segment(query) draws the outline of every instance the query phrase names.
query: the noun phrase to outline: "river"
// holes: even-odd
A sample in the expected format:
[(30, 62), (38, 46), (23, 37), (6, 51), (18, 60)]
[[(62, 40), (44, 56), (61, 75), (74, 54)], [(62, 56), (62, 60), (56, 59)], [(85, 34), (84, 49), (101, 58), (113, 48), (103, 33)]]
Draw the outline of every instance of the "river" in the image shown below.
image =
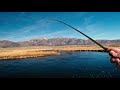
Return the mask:
[(110, 57), (107, 53), (103, 52), (72, 52), (70, 53), (62, 53), (62, 55), (58, 56), (51, 56), (39, 58), (22, 59), (14, 60), (1, 60), (0, 63), (0, 78), (120, 78), (120, 69), (118, 69), (115, 65), (110, 62)]

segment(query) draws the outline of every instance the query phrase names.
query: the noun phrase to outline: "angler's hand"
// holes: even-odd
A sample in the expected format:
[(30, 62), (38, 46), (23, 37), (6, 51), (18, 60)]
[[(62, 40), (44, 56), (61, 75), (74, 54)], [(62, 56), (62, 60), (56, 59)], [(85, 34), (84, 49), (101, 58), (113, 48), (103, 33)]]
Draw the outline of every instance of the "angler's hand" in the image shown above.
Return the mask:
[(109, 53), (111, 57), (111, 62), (116, 64), (116, 65), (120, 67), (120, 49), (116, 48), (108, 47), (107, 48), (110, 52)]

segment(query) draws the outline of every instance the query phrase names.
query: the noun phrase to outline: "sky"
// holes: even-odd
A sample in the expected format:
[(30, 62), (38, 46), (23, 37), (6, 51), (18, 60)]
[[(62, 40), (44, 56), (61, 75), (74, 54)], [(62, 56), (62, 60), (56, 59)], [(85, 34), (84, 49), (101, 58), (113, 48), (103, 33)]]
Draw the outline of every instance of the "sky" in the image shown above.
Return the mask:
[(70, 38), (87, 39), (86, 37), (80, 34), (69, 27), (63, 24), (53, 21), (52, 21), (48, 19), (56, 19), (64, 22), (72, 26), (86, 34), (92, 38), (96, 40), (97, 39), (104, 40), (102, 39), (109, 40), (120, 39), (120, 12), (0, 12), (0, 40), (8, 40), (17, 42), (20, 41), (26, 41), (31, 39), (46, 38)]

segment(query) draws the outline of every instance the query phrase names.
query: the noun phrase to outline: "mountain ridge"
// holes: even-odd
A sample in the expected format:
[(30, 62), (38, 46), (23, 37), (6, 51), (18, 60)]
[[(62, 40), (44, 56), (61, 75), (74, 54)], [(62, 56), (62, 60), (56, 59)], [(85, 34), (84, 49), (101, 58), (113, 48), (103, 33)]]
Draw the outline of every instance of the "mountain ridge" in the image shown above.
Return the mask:
[[(34, 46), (53, 46), (68, 45), (97, 45), (95, 43), (88, 39), (88, 40), (81, 39), (75, 38), (36, 38), (38, 39), (33, 39), (26, 41), (17, 42), (6, 40), (0, 40), (0, 46), (1, 48), (12, 47), (19, 47)], [(115, 45), (115, 44), (119, 45), (120, 43), (120, 39), (112, 40), (106, 40), (102, 39), (100, 40), (101, 39), (97, 40), (96, 41), (104, 45)]]

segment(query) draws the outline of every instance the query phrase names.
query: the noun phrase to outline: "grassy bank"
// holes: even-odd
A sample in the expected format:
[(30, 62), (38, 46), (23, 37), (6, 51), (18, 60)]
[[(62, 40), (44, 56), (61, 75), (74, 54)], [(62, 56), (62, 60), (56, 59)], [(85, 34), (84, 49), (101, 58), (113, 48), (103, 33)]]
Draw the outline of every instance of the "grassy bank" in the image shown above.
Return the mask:
[(59, 53), (53, 51), (51, 52), (45, 52), (39, 51), (35, 49), (36, 50), (30, 49), (32, 50), (18, 50), (20, 49), (16, 50), (18, 49), (13, 50), (15, 49), (7, 50), (3, 49), (5, 50), (0, 50), (0, 60), (4, 60), (17, 59), (31, 58), (41, 57), (48, 56), (59, 55)]
[[(0, 60), (6, 60), (15, 59), (30, 58), (42, 57), (46, 56), (61, 55), (56, 51), (69, 51), (67, 52), (76, 51), (103, 51), (103, 49), (97, 46), (81, 46), (75, 45), (72, 45), (68, 46), (39, 46), (27, 47), (23, 47), (7, 48), (0, 48)], [(49, 51), (50, 50), (52, 51)]]

